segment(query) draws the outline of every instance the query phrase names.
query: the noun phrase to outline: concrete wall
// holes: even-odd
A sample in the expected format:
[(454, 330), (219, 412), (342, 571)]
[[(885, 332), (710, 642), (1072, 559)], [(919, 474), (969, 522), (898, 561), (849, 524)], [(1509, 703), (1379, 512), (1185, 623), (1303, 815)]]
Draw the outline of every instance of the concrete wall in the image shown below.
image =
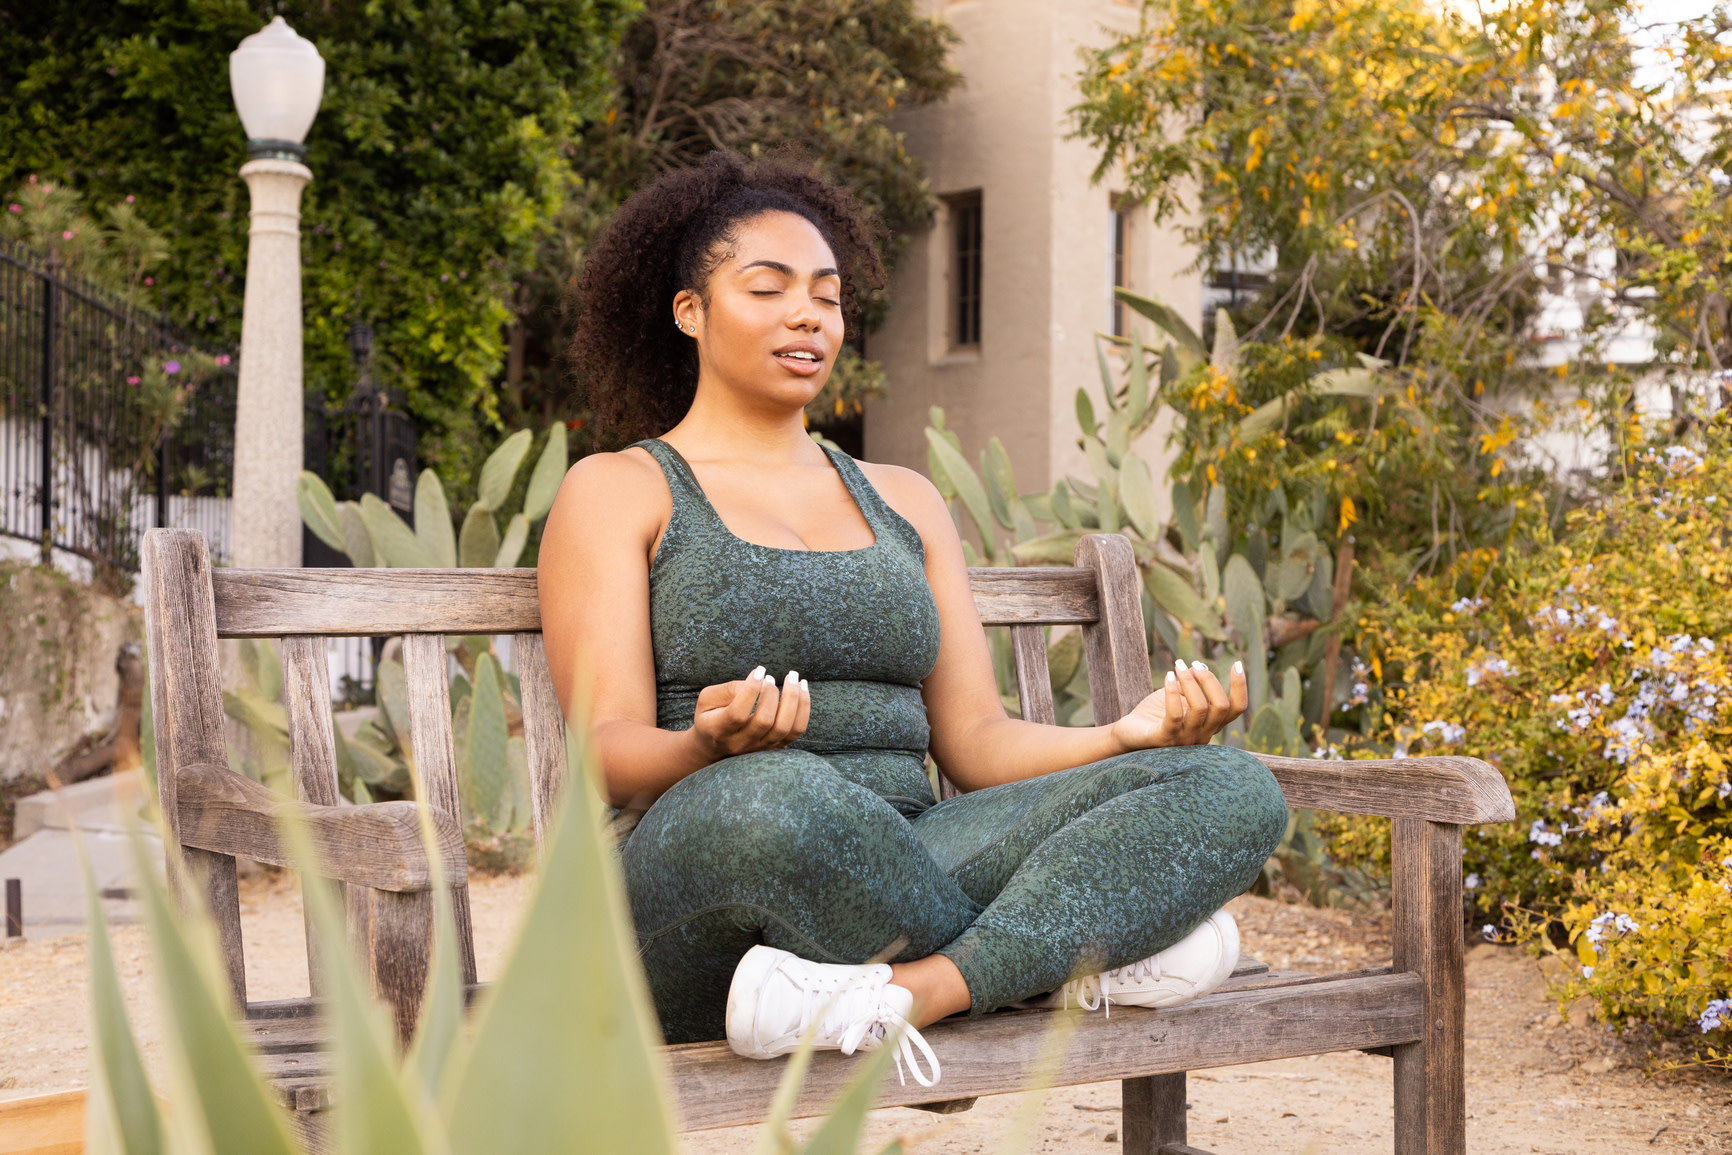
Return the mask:
[[(982, 338), (978, 350), (955, 352), (949, 348), (951, 233), (944, 209), (930, 230), (914, 238), (892, 281), (892, 310), (885, 326), (868, 338), (867, 354), (884, 365), (889, 383), (888, 397), (867, 404), (865, 437), (867, 457), (924, 471), (927, 408), (940, 404), (972, 459), (994, 433), (1005, 443), (1023, 491), (1043, 490), (1064, 473), (1089, 474), (1077, 447), (1073, 397), (1079, 385), (1100, 396), (1093, 334), (1110, 326), (1110, 206), (1123, 180), (1090, 181), (1096, 157), (1090, 144), (1069, 138), (1081, 46), (1104, 43), (1111, 31), (1135, 28), (1136, 10), (1115, 0), (926, 0), (925, 9), (948, 20), (962, 38), (952, 57), (966, 83), (944, 103), (908, 112), (899, 123), (938, 197), (980, 189), (983, 209)], [(1171, 221), (1157, 229), (1146, 207), (1132, 210), (1128, 259), (1130, 287), (1163, 298), (1200, 327), (1202, 282)], [(1160, 435), (1153, 433), (1139, 446), (1158, 468)]]

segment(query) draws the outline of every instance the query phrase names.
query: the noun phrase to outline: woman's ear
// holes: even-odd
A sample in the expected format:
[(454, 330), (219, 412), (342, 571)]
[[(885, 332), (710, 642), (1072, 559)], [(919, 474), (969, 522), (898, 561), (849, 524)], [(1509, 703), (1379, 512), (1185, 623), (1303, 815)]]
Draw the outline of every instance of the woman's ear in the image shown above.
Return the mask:
[(688, 289), (678, 291), (673, 302), (673, 321), (677, 328), (688, 336), (696, 337), (702, 317), (701, 303), (695, 293)]

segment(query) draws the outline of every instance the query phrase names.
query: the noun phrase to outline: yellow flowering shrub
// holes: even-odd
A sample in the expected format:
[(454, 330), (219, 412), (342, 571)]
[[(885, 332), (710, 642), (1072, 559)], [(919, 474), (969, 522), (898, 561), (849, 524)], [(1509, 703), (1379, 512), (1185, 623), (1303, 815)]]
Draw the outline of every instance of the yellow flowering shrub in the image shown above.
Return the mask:
[[(1703, 1061), (1732, 1067), (1732, 726), (1732, 449), (1723, 417), (1695, 448), (1675, 445), (1637, 451), (1600, 499), (1569, 515), (1561, 527), (1492, 558), (1484, 554), (1368, 609), (1360, 622), (1359, 648), (1369, 665), (1377, 739), (1398, 754), (1466, 753), (1497, 765), (1511, 785), (1519, 823), (1469, 831), (1464, 852), (1470, 901), (1488, 918), (1487, 937), (1527, 936), (1573, 952), (1578, 962), (1560, 997), (1592, 996), (1614, 1024), (1642, 1021), (1695, 1034)], [(1329, 830), (1337, 859), (1364, 864), (1388, 861), (1387, 824), (1352, 818), (1335, 820)]]

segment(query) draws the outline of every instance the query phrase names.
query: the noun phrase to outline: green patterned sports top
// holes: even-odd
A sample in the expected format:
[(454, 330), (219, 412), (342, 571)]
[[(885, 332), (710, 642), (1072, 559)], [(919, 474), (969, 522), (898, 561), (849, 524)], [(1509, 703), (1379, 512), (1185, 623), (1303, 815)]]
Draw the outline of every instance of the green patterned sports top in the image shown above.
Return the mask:
[(934, 804), (924, 765), (929, 731), (920, 685), (937, 662), (940, 623), (924, 570), (924, 549), (917, 530), (885, 503), (848, 454), (824, 449), (876, 537), (872, 546), (835, 552), (786, 549), (749, 543), (731, 533), (709, 502), (685, 459), (670, 444), (653, 438), (636, 444), (660, 463), (672, 496), (672, 514), (651, 566), (649, 580), (652, 643), (657, 681), (657, 726), (673, 731), (691, 728), (698, 693), (703, 687), (743, 678), (759, 663), (780, 682), (791, 669), (810, 682), (812, 704), (808, 729), (794, 746), (820, 755), (845, 777), (871, 790), (911, 818)]

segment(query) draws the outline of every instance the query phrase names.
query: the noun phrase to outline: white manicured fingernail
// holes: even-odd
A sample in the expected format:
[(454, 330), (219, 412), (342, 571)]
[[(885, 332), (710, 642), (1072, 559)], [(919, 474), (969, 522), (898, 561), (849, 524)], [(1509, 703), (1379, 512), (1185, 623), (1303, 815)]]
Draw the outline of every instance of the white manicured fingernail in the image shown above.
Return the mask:
[(1192, 668), (1197, 671), (1206, 671), (1208, 667), (1200, 661), (1193, 661)]
[(1236, 661), (1233, 668), (1234, 672), (1242, 675), (1244, 674), (1244, 670), (1242, 661)]
[(1176, 683), (1176, 675), (1170, 671), (1165, 674), (1165, 684), (1170, 687)]
[(749, 676), (750, 681), (763, 678), (766, 672), (765, 667), (760, 665), (753, 670)]
[(1182, 659), (1178, 659), (1175, 664), (1175, 668), (1176, 672), (1181, 673), (1185, 672), (1186, 668), (1186, 662)]
[(800, 680), (797, 672), (790, 670), (787, 676), (786, 681), (789, 686), (797, 686)]

